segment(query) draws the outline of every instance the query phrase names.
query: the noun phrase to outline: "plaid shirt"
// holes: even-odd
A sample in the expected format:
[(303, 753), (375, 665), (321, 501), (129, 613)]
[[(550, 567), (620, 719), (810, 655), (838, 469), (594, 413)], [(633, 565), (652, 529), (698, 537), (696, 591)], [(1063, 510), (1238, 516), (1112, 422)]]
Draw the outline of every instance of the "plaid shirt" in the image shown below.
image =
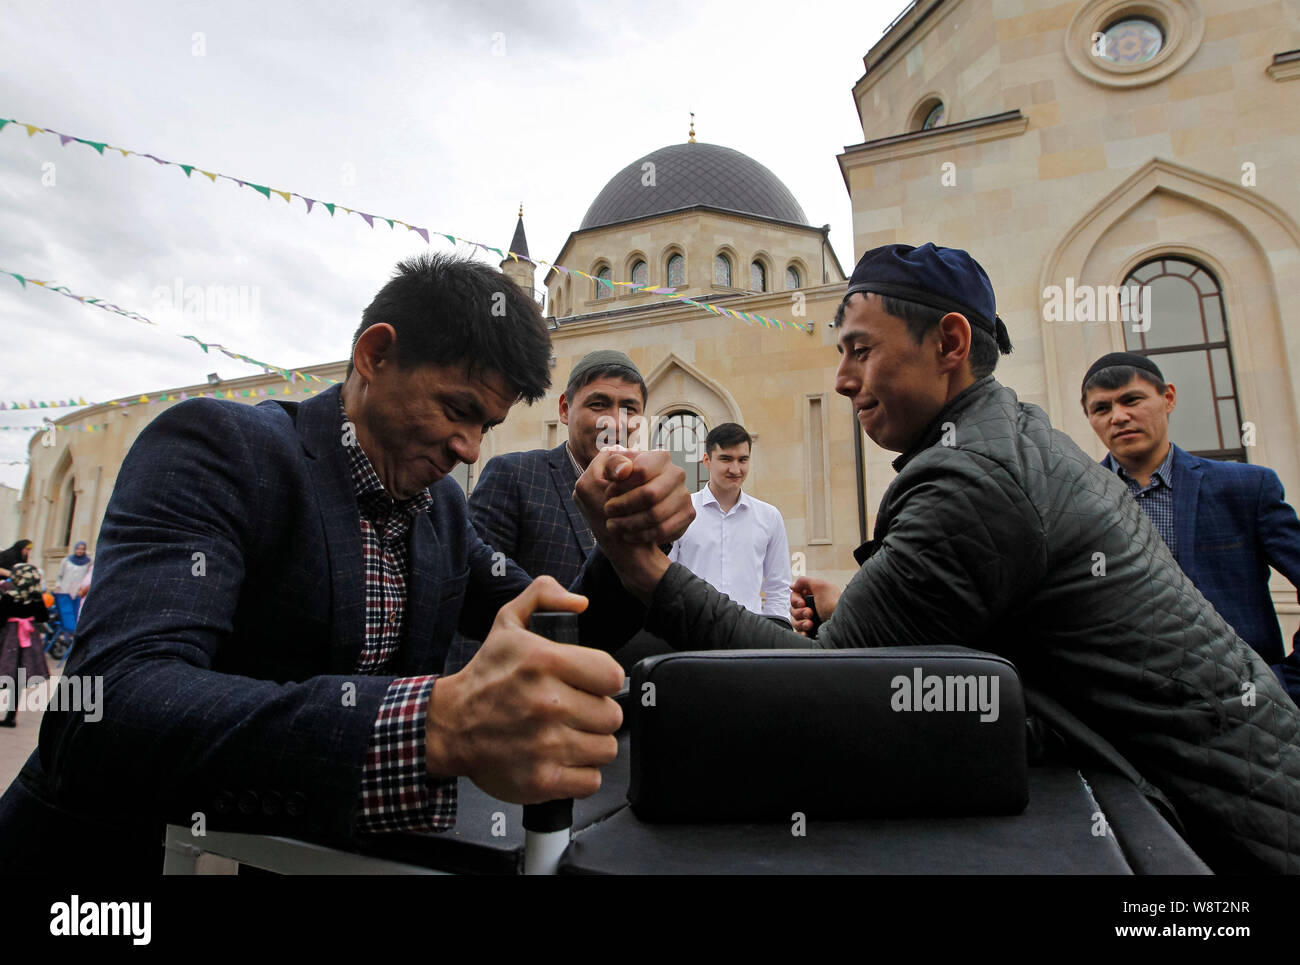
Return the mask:
[[(359, 831), (434, 831), (447, 829), (454, 823), (457, 785), (454, 779), (434, 780), (425, 771), (425, 724), (430, 697), (437, 674), (394, 679), (381, 703), (366, 757), (361, 782)], [(355, 671), (370, 675), (383, 675), (399, 647), (405, 620), (409, 566), (407, 539), (413, 519), (433, 503), (426, 489), (410, 499), (398, 503), (386, 491), (360, 445), (345, 446), (359, 508), (365, 590), (365, 638)], [(346, 437), (349, 424), (340, 397), (340, 409)]]
[(1174, 496), (1172, 486), (1172, 466), (1173, 448), (1171, 444), (1165, 458), (1152, 474), (1147, 486), (1143, 487), (1112, 458), (1112, 467), (1121, 480), (1126, 484), (1141, 508), (1147, 515), (1175, 558), (1177, 554), (1174, 517)]

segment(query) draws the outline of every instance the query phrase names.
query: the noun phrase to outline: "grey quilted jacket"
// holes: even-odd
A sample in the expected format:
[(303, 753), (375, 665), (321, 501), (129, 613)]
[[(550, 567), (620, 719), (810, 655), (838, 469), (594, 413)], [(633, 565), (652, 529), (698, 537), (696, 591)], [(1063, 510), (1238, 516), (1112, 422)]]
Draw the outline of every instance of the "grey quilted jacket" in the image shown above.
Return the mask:
[[(962, 392), (942, 411), (917, 447), (894, 462), (898, 474), (882, 499), (872, 540), (855, 554), (861, 564), (814, 643), (825, 648), (957, 644), (1005, 655), (1016, 664), (1024, 681), (1060, 703), (1107, 740), (1174, 803), (1192, 845), (1217, 871), (1300, 873), (1300, 713), (1264, 662), (1241, 640), (1187, 578), (1124, 485), (1051, 425), (1045, 413), (988, 376)], [(654, 593), (645, 627), (680, 649), (790, 647), (804, 640), (736, 605), (675, 563)]]

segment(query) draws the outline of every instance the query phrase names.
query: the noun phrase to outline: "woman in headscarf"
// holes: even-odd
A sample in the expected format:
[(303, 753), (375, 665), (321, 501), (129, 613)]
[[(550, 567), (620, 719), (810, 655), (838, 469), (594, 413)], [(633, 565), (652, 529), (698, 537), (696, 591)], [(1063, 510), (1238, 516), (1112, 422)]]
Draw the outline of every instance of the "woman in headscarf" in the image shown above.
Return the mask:
[(33, 544), (31, 540), (20, 539), (12, 546), (0, 552), (0, 579), (8, 578), (15, 564), (26, 562)]
[(62, 628), (69, 633), (74, 632), (79, 614), (80, 602), (79, 590), (86, 577), (87, 567), (93, 560), (87, 553), (87, 544), (82, 540), (76, 544), (73, 554), (65, 558), (61, 563), (53, 589), (54, 598), (58, 611)]
[[(4, 592), (0, 592), (0, 686), (15, 688), (18, 668), (25, 668), (27, 684), (49, 676), (44, 653), (35, 624), (49, 619), (41, 588), (41, 574), (35, 566), (25, 562), (13, 564), (10, 578), (3, 583)], [(9, 689), (7, 713), (0, 726), (15, 727), (19, 695), (15, 689)]]

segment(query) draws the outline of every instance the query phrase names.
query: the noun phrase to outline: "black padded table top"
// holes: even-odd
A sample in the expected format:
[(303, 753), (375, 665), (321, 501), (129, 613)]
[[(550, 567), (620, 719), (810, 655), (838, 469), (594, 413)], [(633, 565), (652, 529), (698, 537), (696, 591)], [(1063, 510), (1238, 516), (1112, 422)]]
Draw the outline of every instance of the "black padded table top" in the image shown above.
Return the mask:
[[(576, 834), (560, 865), (561, 874), (1009, 874), (1133, 874), (1114, 835), (1093, 835), (1096, 803), (1077, 771), (1061, 764), (1030, 769), (1030, 803), (1023, 814), (1003, 817), (891, 818), (820, 822), (808, 815), (805, 836), (793, 836), (791, 824), (644, 824), (627, 808)], [(1167, 834), (1173, 832), (1152, 812)]]

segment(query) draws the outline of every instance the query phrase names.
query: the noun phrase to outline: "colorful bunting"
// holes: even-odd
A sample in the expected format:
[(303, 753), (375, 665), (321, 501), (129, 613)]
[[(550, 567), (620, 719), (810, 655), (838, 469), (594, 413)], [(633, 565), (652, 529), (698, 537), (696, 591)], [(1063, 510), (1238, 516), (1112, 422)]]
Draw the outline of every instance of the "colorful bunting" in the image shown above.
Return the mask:
[[(350, 214), (357, 214), (373, 229), (376, 216), (394, 226), (399, 223), (418, 233), (428, 244), (429, 230), (384, 216), (364, 213), (334, 203), (318, 201), (295, 192), (279, 189), (200, 169), (193, 165), (170, 161), (153, 155), (112, 147), (125, 157), (130, 154), (148, 158), (159, 164), (180, 167), (188, 177), (192, 170), (198, 170), (213, 182), (219, 177), (253, 189), (268, 199), (273, 191), (290, 203), (295, 196), (303, 201), (309, 214), (314, 204), (321, 204), (333, 217), (336, 207)], [(613, 286), (630, 287), (635, 291), (662, 294), (716, 315), (725, 315), (767, 328), (793, 329), (805, 333), (814, 332), (812, 323), (786, 322), (760, 315), (735, 311), (724, 306), (702, 303), (671, 290), (598, 279), (582, 271), (548, 263), (537, 258), (536, 264), (557, 270), (564, 274), (575, 273), (604, 285), (612, 290)], [(102, 155), (107, 144), (62, 134), (48, 129), (8, 119), (0, 119), (0, 132), (10, 123), (26, 128), (30, 137), (40, 132), (59, 136), (62, 145), (75, 141), (93, 147)], [(503, 261), (508, 256), (518, 261), (515, 253), (443, 232), (437, 232), (454, 245), (465, 243), (476, 246), (486, 252), (494, 252)], [(25, 286), (23, 277), (15, 276)]]

